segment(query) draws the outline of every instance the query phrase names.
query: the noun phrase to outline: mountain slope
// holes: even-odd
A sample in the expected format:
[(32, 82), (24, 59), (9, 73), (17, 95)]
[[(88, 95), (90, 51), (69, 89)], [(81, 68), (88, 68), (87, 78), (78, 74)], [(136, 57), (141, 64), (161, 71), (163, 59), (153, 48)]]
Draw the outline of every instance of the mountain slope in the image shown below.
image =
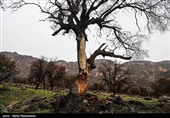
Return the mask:
[[(170, 60), (167, 60), (159, 62), (143, 61), (131, 61), (123, 63), (123, 65), (131, 70), (131, 78), (133, 78), (136, 82), (136, 84), (140, 84), (142, 85), (149, 86), (150, 82), (150, 81), (154, 81), (160, 78), (170, 78)], [(15, 52), (2, 52), (6, 55), (11, 58), (15, 60), (16, 62), (17, 67), (21, 69), (21, 73), (20, 76), (24, 77), (28, 77), (29, 71), (29, 67), (31, 62), (37, 58), (30, 56), (25, 55), (21, 55)], [(67, 62), (63, 60), (60, 60), (56, 61), (57, 66), (58, 65), (61, 65), (66, 67), (66, 70), (67, 74), (77, 74), (78, 72), (78, 67), (77, 62)], [(95, 60), (95, 63), (97, 68), (91, 71), (90, 83), (93, 82), (98, 82), (99, 78), (98, 72), (98, 68), (99, 68), (101, 63), (108, 61), (109, 60), (101, 59), (98, 60)]]
[(20, 68), (20, 75), (19, 73), (20, 76), (25, 78), (28, 77), (29, 72), (29, 68), (32, 61), (36, 60), (37, 58), (30, 56), (25, 55), (21, 55), (16, 52), (5, 52), (7, 51), (3, 52), (3, 54), (4, 54), (8, 57), (14, 60), (16, 63), (17, 68)]

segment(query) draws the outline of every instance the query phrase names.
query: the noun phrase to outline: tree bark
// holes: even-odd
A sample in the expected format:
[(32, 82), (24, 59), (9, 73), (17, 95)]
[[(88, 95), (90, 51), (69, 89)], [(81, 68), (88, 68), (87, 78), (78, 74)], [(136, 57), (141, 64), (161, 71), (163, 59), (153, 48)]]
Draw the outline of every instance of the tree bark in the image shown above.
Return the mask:
[(87, 64), (86, 57), (87, 59), (85, 51), (86, 45), (85, 37), (83, 33), (82, 33), (78, 35), (76, 39), (77, 41), (77, 54), (78, 64), (79, 70), (79, 74), (83, 74), (81, 73), (85, 72), (86, 66), (86, 62)]
[(85, 53), (86, 46), (86, 42), (84, 33), (79, 33), (81, 34), (77, 35), (76, 41), (77, 39), (77, 53), (78, 65), (79, 71), (77, 77), (76, 76), (75, 81), (72, 86), (71, 91), (72, 94), (76, 95), (80, 96), (78, 95), (84, 96), (84, 94), (85, 94), (88, 82), (88, 81), (90, 74), (91, 69), (89, 64), (87, 62), (86, 51)]
[(91, 70), (93, 69), (90, 68), (90, 64), (88, 64), (85, 50), (86, 48), (86, 39), (84, 33), (82, 33), (78, 35), (77, 38), (77, 54), (79, 71), (79, 75), (77, 77), (75, 82), (78, 87), (78, 92), (81, 96), (85, 96), (83, 95), (85, 94), (88, 82)]
[(66, 96), (66, 100), (65, 107), (67, 111), (74, 110), (79, 103), (83, 100), (84, 96), (85, 95), (88, 82), (88, 81), (90, 74), (90, 68), (88, 63), (87, 65), (87, 59), (85, 51), (86, 43), (85, 37), (83, 33), (80, 34), (76, 36), (78, 37), (76, 38), (77, 42), (77, 52), (78, 66), (78, 70), (79, 68), (78, 74), (72, 84), (70, 90), (69, 94)]

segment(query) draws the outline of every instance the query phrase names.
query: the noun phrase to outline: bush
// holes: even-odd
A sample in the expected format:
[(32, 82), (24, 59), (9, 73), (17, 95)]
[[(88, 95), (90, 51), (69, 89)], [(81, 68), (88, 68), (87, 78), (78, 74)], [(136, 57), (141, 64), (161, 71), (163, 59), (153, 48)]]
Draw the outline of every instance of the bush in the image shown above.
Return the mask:
[(17, 83), (26, 84), (30, 84), (28, 80), (28, 78), (19, 77), (18, 75), (18, 77), (14, 77), (13, 79), (13, 83)]
[(77, 75), (67, 75), (64, 80), (64, 85), (68, 90), (70, 87), (70, 86), (74, 81)]
[(100, 83), (93, 83), (92, 85), (88, 87), (88, 90), (93, 90), (98, 91), (96, 90), (102, 91), (106, 90), (104, 89), (104, 85)]
[(137, 95), (143, 96), (147, 96), (151, 93), (150, 92), (146, 87), (141, 86), (138, 86), (130, 88), (128, 92), (130, 93), (128, 94)]
[(160, 79), (159, 79), (153, 82), (151, 82), (151, 88), (153, 92), (153, 96), (158, 97), (160, 97), (162, 95), (170, 95), (170, 89), (169, 91), (170, 87), (170, 78), (166, 79), (167, 78), (162, 78)]

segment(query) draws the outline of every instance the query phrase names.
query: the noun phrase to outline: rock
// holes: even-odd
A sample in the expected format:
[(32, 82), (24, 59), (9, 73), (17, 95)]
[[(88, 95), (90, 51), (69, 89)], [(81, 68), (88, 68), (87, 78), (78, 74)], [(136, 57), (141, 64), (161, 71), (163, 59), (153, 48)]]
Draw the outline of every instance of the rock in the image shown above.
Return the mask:
[(48, 109), (49, 108), (49, 104), (48, 101), (44, 101), (44, 102), (39, 103), (38, 107), (41, 109)]
[(162, 95), (164, 96), (159, 97), (158, 100), (160, 102), (169, 102), (170, 101), (170, 97), (168, 96)]
[(1, 105), (0, 108), (0, 113), (8, 113), (8, 111), (6, 107), (7, 106)]
[(112, 94), (109, 96), (114, 98), (115, 96), (116, 95)]
[(25, 109), (24, 107), (23, 112), (30, 112), (38, 110), (37, 109), (35, 104), (33, 104), (25, 106)]
[(21, 90), (26, 90), (27, 87), (25, 86), (21, 86)]
[(114, 103), (121, 104), (124, 102), (120, 96), (115, 97), (117, 96), (115, 96)]
[(105, 104), (103, 100), (93, 100), (91, 104), (91, 107), (94, 107), (105, 106)]

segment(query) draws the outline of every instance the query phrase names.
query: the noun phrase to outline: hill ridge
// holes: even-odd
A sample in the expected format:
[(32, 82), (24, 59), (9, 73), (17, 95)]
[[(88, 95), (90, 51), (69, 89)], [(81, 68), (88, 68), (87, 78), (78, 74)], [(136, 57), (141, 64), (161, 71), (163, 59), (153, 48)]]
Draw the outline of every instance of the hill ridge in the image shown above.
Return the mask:
[[(163, 60), (159, 62), (154, 62), (147, 60), (143, 60), (141, 61), (128, 61), (121, 64), (125, 64), (124, 65), (132, 70), (132, 77), (136, 79), (137, 83), (143, 83), (147, 85), (147, 86), (149, 85), (148, 81), (154, 81), (160, 78), (170, 78), (170, 60)], [(29, 55), (21, 55), (16, 52), (10, 52), (4, 51), (6, 52), (2, 52), (7, 56), (10, 57), (16, 61), (16, 64), (18, 68), (21, 68), (21, 75), (19, 76), (26, 77), (27, 77), (29, 73), (29, 68), (30, 64), (33, 60), (37, 59), (39, 59)], [(64, 60), (58, 60), (56, 61), (55, 61), (57, 65), (61, 65), (66, 67), (66, 70), (67, 74), (77, 74), (78, 72), (78, 66), (77, 61), (73, 62), (73, 61), (68, 62)], [(97, 59), (96, 61), (95, 59), (96, 69), (92, 70), (90, 78), (90, 81), (95, 82), (97, 82), (98, 78), (99, 78), (97, 72), (98, 74), (98, 68), (100, 67), (100, 63), (108, 61), (108, 59)]]

